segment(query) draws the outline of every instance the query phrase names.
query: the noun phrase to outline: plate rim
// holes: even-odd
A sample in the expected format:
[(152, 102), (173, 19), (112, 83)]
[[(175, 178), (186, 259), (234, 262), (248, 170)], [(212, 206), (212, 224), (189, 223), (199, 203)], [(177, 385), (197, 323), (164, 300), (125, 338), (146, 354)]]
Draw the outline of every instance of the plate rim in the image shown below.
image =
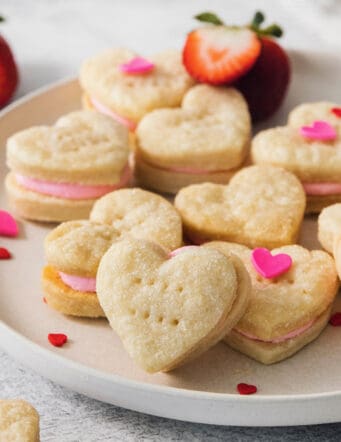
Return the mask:
[[(9, 339), (14, 339), (22, 345), (26, 347), (32, 347), (32, 351), (44, 354), (49, 358), (65, 363), (72, 369), (76, 369), (106, 380), (112, 379), (119, 383), (127, 384), (127, 386), (144, 390), (155, 391), (177, 396), (180, 392), (186, 396), (196, 396), (205, 399), (225, 399), (227, 398), (242, 401), (249, 400), (253, 402), (261, 402), (265, 400), (270, 400), (274, 402), (287, 402), (293, 399), (302, 400), (336, 397), (341, 396), (341, 390), (330, 392), (314, 393), (308, 394), (286, 395), (282, 394), (276, 395), (263, 394), (254, 396), (240, 395), (236, 393), (229, 393), (211, 392), (174, 387), (148, 383), (129, 379), (119, 375), (107, 373), (98, 369), (85, 365), (58, 354), (32, 341), (17, 331), (0, 318), (0, 348), (8, 348), (4, 341), (6, 335)], [(6, 351), (7, 353), (12, 354), (10, 350)]]
[[(324, 418), (320, 420), (305, 418), (304, 422), (315, 423), (337, 422), (341, 420), (341, 390), (326, 392), (287, 395), (283, 394), (277, 395), (261, 394), (252, 396), (245, 396), (234, 393), (222, 393), (194, 390), (148, 383), (129, 379), (119, 375), (107, 373), (72, 360), (43, 347), (21, 334), (3, 320), (0, 312), (0, 347), (14, 359), (40, 374), (42, 370), (36, 369), (38, 364), (29, 362), (22, 356), (27, 352), (31, 352), (46, 363), (55, 363), (64, 367), (69, 373), (77, 374), (90, 378), (96, 379), (131, 390), (137, 390), (142, 393), (157, 394), (178, 399), (191, 399), (203, 401), (206, 403), (212, 401), (229, 405), (244, 406), (260, 404), (273, 405), (286, 404), (295, 406), (302, 402), (324, 400), (336, 401), (340, 406), (340, 411), (337, 417), (328, 420)], [(0, 111), (0, 120), (4, 117), (32, 99), (54, 89), (78, 82), (78, 77), (70, 76), (43, 86), (27, 94), (13, 102)], [(228, 419), (223, 423), (208, 418), (192, 419), (184, 416), (184, 418), (175, 417), (175, 419), (212, 424), (253, 426), (294, 425), (299, 425), (303, 423), (291, 423), (280, 418), (276, 423), (269, 417), (270, 423), (266, 424), (264, 420), (257, 423), (245, 423), (245, 418), (243, 423), (236, 423)], [(55, 379), (59, 376), (44, 373), (43, 376), (65, 387), (97, 399), (96, 395), (85, 393), (74, 387), (69, 387), (68, 383)], [(326, 55), (331, 54), (336, 55), (332, 52), (304, 51), (305, 56), (310, 53)], [(145, 412), (131, 405), (122, 405), (116, 401), (116, 405), (135, 410)], [(165, 412), (151, 413), (146, 413), (160, 416), (174, 418)], [(21, 350), (17, 353), (14, 348)]]

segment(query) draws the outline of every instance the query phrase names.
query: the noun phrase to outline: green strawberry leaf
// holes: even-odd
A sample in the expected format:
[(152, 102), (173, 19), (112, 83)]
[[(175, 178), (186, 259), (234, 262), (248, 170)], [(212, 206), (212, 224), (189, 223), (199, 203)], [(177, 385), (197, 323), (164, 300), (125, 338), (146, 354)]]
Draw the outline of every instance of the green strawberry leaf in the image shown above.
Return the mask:
[(255, 14), (251, 23), (251, 28), (255, 30), (259, 29), (261, 23), (263, 23), (265, 19), (265, 17), (263, 13), (259, 11), (258, 10)]
[(205, 12), (195, 16), (194, 18), (202, 22), (210, 23), (216, 25), (224, 25), (224, 22), (215, 14), (211, 12)]
[(257, 11), (254, 16), (252, 21), (249, 26), (250, 29), (257, 33), (257, 35), (262, 36), (268, 36), (280, 38), (283, 34), (283, 31), (281, 27), (275, 23), (265, 28), (261, 28), (261, 24), (265, 21), (265, 17), (263, 13), (259, 11)]

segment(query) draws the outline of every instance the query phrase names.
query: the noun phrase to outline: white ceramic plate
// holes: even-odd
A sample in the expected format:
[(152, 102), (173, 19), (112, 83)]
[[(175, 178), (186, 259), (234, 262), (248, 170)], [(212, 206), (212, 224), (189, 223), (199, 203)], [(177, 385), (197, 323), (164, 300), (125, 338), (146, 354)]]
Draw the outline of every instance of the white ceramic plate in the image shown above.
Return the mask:
[[(42, 243), (44, 236), (54, 226), (20, 221), (20, 237), (16, 239), (0, 239), (0, 245), (11, 249), (14, 259), (0, 262), (0, 346), (12, 356), (41, 374), (64, 386), (97, 399), (138, 411), (171, 418), (212, 424), (256, 426), (295, 425), (341, 421), (341, 329), (328, 326), (320, 338), (290, 359), (269, 367), (264, 366), (230, 349), (225, 344), (219, 344), (195, 361), (168, 374), (147, 375), (134, 366), (105, 320), (90, 320), (70, 318), (56, 313), (43, 303), (40, 285), (40, 273), (44, 262)], [(80, 107), (80, 91), (76, 80), (69, 80), (41, 90), (19, 101), (3, 112), (0, 117), (0, 183), (7, 172), (5, 164), (5, 140), (11, 134), (30, 125), (52, 123), (59, 115)], [(341, 68), (341, 56), (313, 53), (293, 53), (293, 79), (289, 95), (280, 113), (266, 124), (270, 126), (285, 122), (287, 111), (300, 102), (326, 99), (341, 102), (339, 79)], [(318, 247), (316, 240), (316, 218), (305, 219), (301, 242), (310, 247)], [(46, 341), (49, 332), (65, 332), (69, 337), (69, 343), (61, 348), (54, 348)], [(260, 391), (254, 396), (236, 395), (236, 385), (240, 382), (256, 384)], [(4, 189), (1, 183), (0, 207), (6, 208)], [(335, 309), (341, 309), (341, 304), (339, 299)]]

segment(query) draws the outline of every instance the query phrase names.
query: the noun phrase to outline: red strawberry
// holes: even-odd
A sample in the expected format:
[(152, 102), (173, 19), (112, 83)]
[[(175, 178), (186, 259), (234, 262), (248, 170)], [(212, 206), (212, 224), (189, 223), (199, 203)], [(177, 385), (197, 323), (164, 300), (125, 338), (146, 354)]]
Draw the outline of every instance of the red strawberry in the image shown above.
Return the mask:
[(198, 20), (211, 23), (211, 25), (192, 31), (187, 37), (183, 51), (183, 62), (190, 75), (199, 81), (215, 85), (219, 85), (233, 82), (242, 75), (246, 73), (253, 65), (258, 57), (261, 49), (261, 45), (256, 33), (245, 27), (225, 26), (219, 18), (211, 13), (205, 13), (195, 16)]
[(259, 30), (262, 47), (259, 57), (254, 65), (248, 73), (237, 80), (235, 85), (242, 93), (248, 103), (251, 115), (254, 122), (263, 120), (269, 117), (279, 108), (285, 96), (290, 80), (290, 61), (285, 51), (271, 38), (269, 38), (261, 35), (266, 32)]
[[(11, 50), (8, 44), (4, 38), (0, 35), (0, 107), (3, 107), (10, 100), (16, 89), (18, 82), (18, 72), (16, 64)], [(1, 17), (0, 18), (0, 22), (5, 20)]]

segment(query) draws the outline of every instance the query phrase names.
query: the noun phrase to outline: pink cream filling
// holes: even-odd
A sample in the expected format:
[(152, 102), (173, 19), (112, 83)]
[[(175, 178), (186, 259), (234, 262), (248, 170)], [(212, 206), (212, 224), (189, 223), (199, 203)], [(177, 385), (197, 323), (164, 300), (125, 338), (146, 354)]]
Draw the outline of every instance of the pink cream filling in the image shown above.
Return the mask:
[(70, 275), (62, 272), (58, 272), (61, 279), (66, 285), (70, 287), (74, 290), (84, 292), (96, 292), (96, 278), (78, 277), (80, 276)]
[(121, 124), (125, 126), (131, 131), (135, 131), (136, 127), (137, 126), (135, 122), (114, 112), (94, 98), (90, 96), (90, 100), (95, 109), (101, 113), (102, 113), (109, 116)]
[(155, 167), (159, 169), (164, 170), (168, 172), (180, 173), (196, 175), (202, 175), (220, 173), (228, 172), (231, 170), (229, 169), (213, 170), (209, 170), (197, 168), (189, 167), (160, 167), (152, 165), (150, 166)]
[(341, 183), (329, 183), (325, 182), (327, 183), (302, 183), (305, 191), (307, 195), (336, 195), (341, 194)]
[(314, 324), (315, 320), (312, 320), (308, 322), (308, 323), (301, 327), (287, 334), (272, 340), (263, 340), (258, 338), (258, 337), (240, 330), (238, 329), (234, 329), (235, 331), (251, 340), (270, 343), (281, 343), (288, 340), (296, 337), (302, 334), (307, 330)]
[(77, 199), (77, 200), (98, 198), (112, 191), (125, 186), (129, 181), (131, 177), (131, 168), (127, 165), (124, 170), (120, 180), (116, 185), (86, 185), (71, 183), (64, 183), (52, 182), (28, 177), (18, 174), (15, 175), (17, 183), (27, 189), (39, 193), (53, 196), (66, 199)]

